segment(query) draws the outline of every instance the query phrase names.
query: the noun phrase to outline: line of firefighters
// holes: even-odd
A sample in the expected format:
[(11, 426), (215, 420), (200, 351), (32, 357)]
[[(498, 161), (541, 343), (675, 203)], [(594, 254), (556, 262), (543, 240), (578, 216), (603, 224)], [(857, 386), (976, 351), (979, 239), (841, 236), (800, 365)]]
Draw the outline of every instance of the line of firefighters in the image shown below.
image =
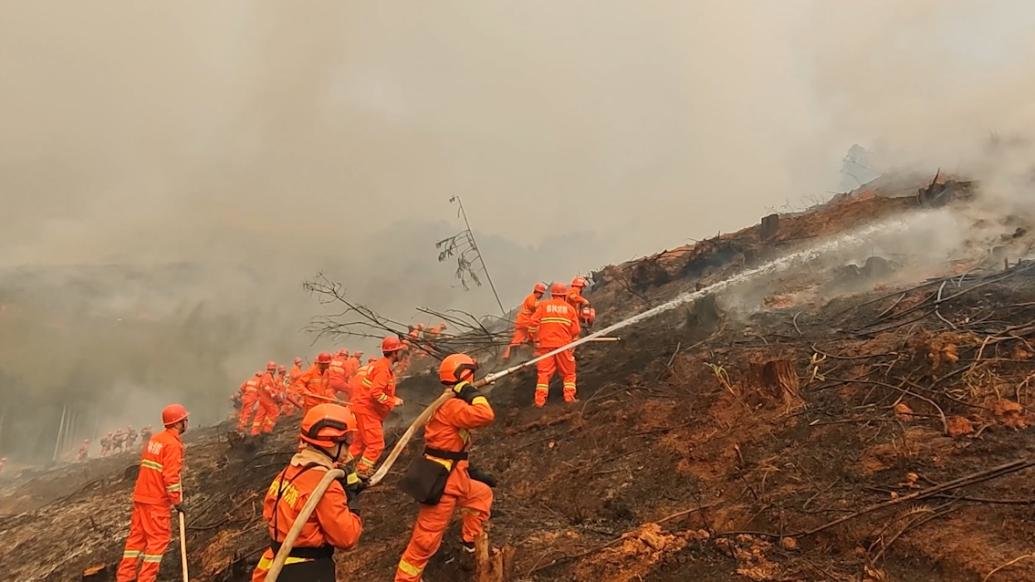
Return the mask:
[[(290, 371), (272, 360), (261, 370), (241, 384), (232, 401), (238, 410), (237, 432), (256, 436), (272, 432), (279, 417), (307, 410), (319, 402), (346, 402), (352, 401), (354, 392), (363, 388), (363, 383), (378, 358), (370, 357), (362, 364), (364, 352), (341, 349), (335, 355), (325, 351), (319, 354), (312, 365), (305, 370), (302, 358), (295, 357)], [(408, 336), (400, 344), (404, 352), (394, 362), (393, 369), (396, 374), (403, 375), (413, 362), (424, 355), (409, 349), (419, 342), (432, 343), (442, 336), (447, 328), (445, 322), (434, 326), (410, 325)]]
[[(509, 360), (514, 349), (529, 343), (534, 344), (534, 353), (538, 357), (570, 343), (580, 336), (583, 327), (590, 328), (596, 320), (596, 311), (582, 294), (587, 283), (584, 277), (576, 277), (569, 287), (557, 281), (550, 285), (550, 298), (544, 299), (546, 284), (536, 283), (531, 293), (523, 300), (516, 317), (512, 338), (503, 355), (504, 362)], [(545, 406), (549, 390), (549, 383), (555, 373), (560, 373), (563, 384), (563, 398), (566, 403), (574, 403), (576, 395), (576, 362), (573, 348), (537, 363), (537, 379), (534, 394), (534, 405), (539, 408)]]
[[(139, 440), (141, 447), (150, 440), (152, 433), (151, 426), (144, 426), (138, 431), (134, 429), (132, 425), (128, 425), (127, 427), (110, 431), (100, 439), (101, 455), (103, 457), (133, 450)], [(75, 456), (76, 460), (80, 462), (88, 460), (92, 441), (88, 437), (81, 442)]]
[[(363, 465), (371, 427), (363, 405), (320, 403), (307, 410), (301, 421), (299, 450), (267, 489), (262, 510), (271, 542), (253, 572), (252, 582), (263, 582), (292, 525), (327, 470), (345, 468), (347, 476), (332, 482), (303, 526), (278, 578), (285, 582), (334, 582), (335, 578), (333, 555), (336, 549), (345, 550), (357, 546), (364, 526), (358, 500), (367, 483), (357, 472)], [(464, 353), (447, 356), (439, 367), (440, 382), (455, 397), (445, 402), (432, 416), (425, 428), (425, 450), (420, 460), (412, 465), (404, 480), (404, 487), (420, 504), (411, 538), (397, 566), (395, 581), (421, 581), (424, 566), (437, 551), (455, 511), (461, 510), (461, 540), (465, 553), (473, 554), (475, 543), (490, 516), (495, 479), (469, 464), (470, 431), (490, 425), (496, 416), (486, 396), (471, 383), (478, 368), (474, 359)], [(164, 430), (152, 436), (144, 448), (134, 492), (130, 530), (116, 576), (117, 582), (156, 581), (161, 560), (171, 539), (171, 511), (186, 513), (181, 478), (184, 450), (180, 436), (187, 430), (189, 414), (180, 404), (171, 404), (162, 411)], [(386, 397), (395, 390), (390, 364), (403, 350), (393, 348), (399, 338), (385, 338), (383, 364), (374, 369), (388, 371)]]
[[(303, 410), (298, 451), (267, 489), (262, 509), (271, 541), (253, 572), (252, 582), (263, 582), (288, 532), (327, 470), (342, 467), (347, 475), (329, 487), (302, 528), (278, 578), (285, 582), (334, 582), (335, 578), (333, 555), (336, 549), (347, 550), (358, 544), (363, 528), (358, 501), (385, 447), (383, 421), (403, 401), (396, 396), (396, 368), (406, 355), (406, 343), (395, 335), (382, 340), (382, 357), (355, 370), (351, 377), (334, 370), (336, 358), (322, 352), (312, 367), (303, 372), (298, 357), (287, 382), (274, 362), (252, 382), (258, 400), (268, 393), (271, 406), (259, 405), (260, 420), (251, 422), (252, 433), (271, 430), (285, 402)], [(394, 572), (396, 582), (421, 581), (425, 565), (438, 550), (455, 510), (460, 509), (462, 548), (471, 555), (491, 513), (495, 480), (469, 463), (472, 430), (489, 426), (496, 416), (486, 396), (473, 383), (478, 363), (467, 354), (451, 354), (439, 365), (439, 380), (453, 397), (440, 406), (425, 425), (423, 456), (411, 465), (400, 486), (420, 504), (409, 542)], [(180, 436), (187, 428), (188, 412), (175, 403), (162, 410), (164, 430), (151, 438), (142, 454), (129, 536), (117, 574), (117, 582), (156, 580), (159, 562), (170, 540), (170, 508), (184, 513), (180, 470), (184, 454)], [(537, 355), (563, 346), (579, 337), (582, 322), (591, 325), (595, 314), (580, 293), (585, 281), (574, 281), (571, 292), (562, 282), (550, 285), (550, 298), (544, 299), (546, 285), (536, 284), (520, 310), (509, 349), (534, 341)], [(537, 407), (545, 405), (550, 378), (560, 371), (565, 402), (575, 402), (576, 385), (574, 352), (568, 350), (538, 363), (534, 402)], [(359, 359), (359, 355), (338, 353), (338, 363)], [(330, 402), (338, 391), (347, 394), (348, 402)], [(249, 391), (241, 387), (242, 416)], [(284, 402), (277, 402), (276, 394), (284, 395)]]

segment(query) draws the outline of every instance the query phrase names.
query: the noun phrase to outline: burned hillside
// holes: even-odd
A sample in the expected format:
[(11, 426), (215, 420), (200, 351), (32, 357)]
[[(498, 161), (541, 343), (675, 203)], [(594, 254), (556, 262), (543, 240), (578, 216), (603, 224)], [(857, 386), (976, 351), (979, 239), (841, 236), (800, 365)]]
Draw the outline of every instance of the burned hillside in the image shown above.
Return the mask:
[[(519, 373), (491, 387), (497, 422), (477, 435), (472, 461), (498, 477), (489, 537), (493, 546), (512, 549), (508, 580), (1035, 580), (1035, 561), (1026, 561), (1033, 544), (1031, 473), (1035, 456), (1028, 409), (1035, 384), (1035, 274), (1030, 227), (1021, 217), (988, 217), (973, 206), (974, 185), (961, 178), (928, 179), (889, 189), (878, 183), (798, 214), (772, 215), (753, 227), (600, 270), (588, 295), (599, 312), (598, 328), (756, 269), (758, 274), (613, 334), (622, 340), (579, 347), (579, 402), (531, 408), (533, 373)], [(17, 580), (45, 580), (108, 579), (121, 552), (136, 464), (131, 454), (7, 480), (0, 492), (0, 571)], [(228, 440), (229, 423), (187, 434), (188, 545), (192, 578), (219, 581), (245, 580), (268, 542), (260, 515), (262, 494), (294, 450), (296, 428), (287, 421), (264, 443), (251, 449)], [(404, 549), (417, 507), (394, 486), (418, 446), (413, 446), (383, 485), (364, 492), (360, 504), (366, 528), (359, 548), (337, 556), (339, 579), (388, 579)], [(407, 404), (397, 420), (394, 436), (441, 389), (431, 374), (417, 374), (399, 387)], [(466, 579), (454, 530), (425, 573), (428, 581)], [(950, 217), (963, 229), (943, 242), (949, 261), (931, 259), (929, 222)], [(170, 550), (162, 565), (163, 579), (178, 579), (178, 557)], [(820, 241), (833, 241), (822, 256), (802, 252)], [(769, 269), (770, 261), (796, 253), (801, 257)], [(483, 370), (503, 366), (489, 358)]]

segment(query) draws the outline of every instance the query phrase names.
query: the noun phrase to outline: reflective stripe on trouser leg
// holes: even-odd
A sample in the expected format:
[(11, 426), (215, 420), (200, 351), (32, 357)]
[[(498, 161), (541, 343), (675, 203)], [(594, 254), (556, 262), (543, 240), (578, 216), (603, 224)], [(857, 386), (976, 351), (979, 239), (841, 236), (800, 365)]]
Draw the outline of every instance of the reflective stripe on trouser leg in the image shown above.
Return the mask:
[(556, 356), (558, 370), (563, 378), (564, 388), (564, 394), (574, 396), (576, 389), (576, 363), (573, 350), (568, 350)]
[(161, 560), (171, 540), (171, 513), (168, 507), (156, 505), (147, 506), (149, 527), (147, 534), (148, 538), (145, 550), (141, 556), (142, 560), (138, 582), (154, 582), (157, 578)]
[(382, 420), (377, 414), (371, 411), (361, 409), (355, 412), (359, 427), (359, 436), (362, 441), (361, 457), (358, 462), (357, 469), (363, 469), (358, 472), (371, 471), (385, 447)]
[[(542, 360), (537, 363), (537, 379), (535, 399), (537, 404), (544, 403), (548, 394), (550, 381), (556, 370), (556, 355)], [(536, 355), (538, 356), (546, 353), (548, 350), (538, 350)]]
[(140, 556), (145, 548), (147, 539), (142, 521), (141, 509), (142, 505), (135, 502), (131, 516), (130, 528), (122, 558), (116, 573), (116, 582), (128, 582), (136, 579)]
[[(117, 573), (117, 582), (127, 582), (134, 580), (141, 582), (154, 582), (157, 577), (160, 562), (171, 539), (171, 515), (169, 506), (138, 503), (134, 503), (130, 534), (127, 543), (126, 553), (134, 554), (140, 552), (136, 558), (124, 558)], [(139, 561), (139, 575), (135, 571)]]
[(396, 582), (414, 582), (420, 580), (423, 570), (427, 563), (440, 547), (442, 538), (450, 522), (457, 500), (454, 495), (444, 495), (437, 505), (421, 505), (419, 513), (411, 535), (409, 543), (398, 565), (395, 577)]

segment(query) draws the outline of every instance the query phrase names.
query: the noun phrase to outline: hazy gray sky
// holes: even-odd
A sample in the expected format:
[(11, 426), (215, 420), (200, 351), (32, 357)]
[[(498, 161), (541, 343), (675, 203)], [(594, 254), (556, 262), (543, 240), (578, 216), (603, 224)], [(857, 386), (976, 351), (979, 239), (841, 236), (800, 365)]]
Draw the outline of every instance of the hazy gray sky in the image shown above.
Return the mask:
[(449, 218), (446, 197), (463, 192), (481, 230), (527, 243), (570, 230), (605, 231), (610, 245), (587, 259), (587, 267), (753, 221), (769, 206), (833, 188), (840, 158), (852, 143), (906, 149), (998, 129), (1030, 106), (1033, 7), (1027, 2), (806, 2), (776, 2), (218, 2), (145, 3), (4, 2), (0, 24), (0, 185), (6, 208), (19, 218), (0, 234), (2, 263), (194, 259), (206, 254), (243, 260), (290, 248), (315, 259), (323, 252), (339, 253), (396, 220)]

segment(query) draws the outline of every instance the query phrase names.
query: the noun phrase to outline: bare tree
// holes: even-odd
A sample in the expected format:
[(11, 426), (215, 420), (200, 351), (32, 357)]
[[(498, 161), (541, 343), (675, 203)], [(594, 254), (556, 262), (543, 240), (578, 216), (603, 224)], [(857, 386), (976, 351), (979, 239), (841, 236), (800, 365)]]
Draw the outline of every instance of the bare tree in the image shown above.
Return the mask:
[(449, 324), (451, 333), (441, 333), (433, 337), (422, 335), (412, 336), (408, 325), (381, 314), (375, 310), (351, 299), (347, 294), (342, 283), (333, 281), (321, 273), (304, 283), (304, 288), (317, 297), (321, 304), (339, 306), (340, 310), (333, 313), (313, 317), (305, 330), (315, 335), (314, 342), (323, 337), (347, 337), (380, 339), (392, 334), (405, 338), (414, 350), (437, 359), (458, 351), (477, 353), (496, 349), (506, 344), (508, 337), (505, 330), (494, 331), (484, 322), (472, 314), (458, 309), (439, 311), (420, 306), (417, 311), (433, 316)]
[(506, 312), (478, 246), (459, 195), (450, 198), (449, 202), (455, 202), (458, 207), (458, 217), (462, 219), (465, 226), (465, 230), (437, 242), (435, 247), (439, 250), (438, 261), (443, 262), (449, 258), (455, 257), (457, 262), (456, 276), (465, 290), (469, 289), (468, 279), (478, 286), (482, 285), (479, 275), (479, 271), (483, 274), (488, 282), (500, 309), (501, 314), (505, 316)]

